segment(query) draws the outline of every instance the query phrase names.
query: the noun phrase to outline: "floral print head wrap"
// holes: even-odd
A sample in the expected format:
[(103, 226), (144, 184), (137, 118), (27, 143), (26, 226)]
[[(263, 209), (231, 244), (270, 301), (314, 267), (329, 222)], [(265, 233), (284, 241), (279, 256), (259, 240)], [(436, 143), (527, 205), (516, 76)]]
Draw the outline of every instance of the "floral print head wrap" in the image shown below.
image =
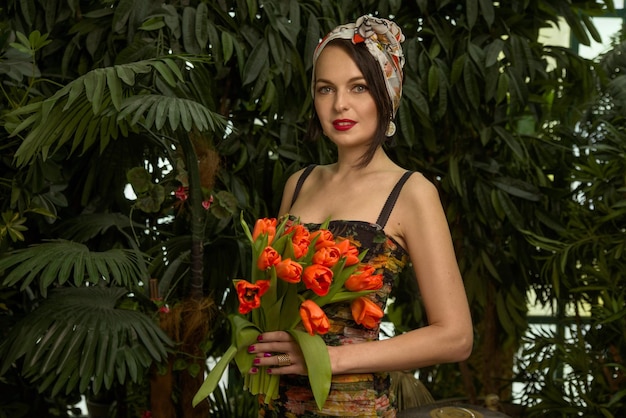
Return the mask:
[(334, 39), (347, 39), (352, 40), (353, 44), (364, 43), (370, 53), (380, 65), (385, 78), (385, 82), (390, 99), (392, 103), (394, 118), (399, 105), (402, 92), (403, 68), (405, 61), (401, 45), (405, 38), (400, 28), (391, 20), (363, 15), (354, 23), (350, 23), (338, 26), (325, 36), (315, 49), (313, 56), (312, 94), (314, 95), (315, 71), (315, 64), (325, 46)]

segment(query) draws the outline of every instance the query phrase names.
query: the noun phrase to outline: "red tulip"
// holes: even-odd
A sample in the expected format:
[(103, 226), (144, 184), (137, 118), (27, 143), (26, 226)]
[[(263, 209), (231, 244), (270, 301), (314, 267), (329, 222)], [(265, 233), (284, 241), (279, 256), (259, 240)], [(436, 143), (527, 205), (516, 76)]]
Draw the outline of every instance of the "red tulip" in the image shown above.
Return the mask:
[(242, 314), (246, 314), (252, 310), (260, 307), (261, 303), (260, 297), (270, 288), (270, 280), (259, 280), (254, 284), (251, 283), (245, 280), (238, 280), (235, 285), (240, 305), (239, 306), (239, 312)]
[(333, 272), (327, 267), (317, 264), (313, 264), (313, 265), (306, 267), (303, 272), (302, 279), (307, 289), (311, 290), (319, 296), (325, 296), (329, 291), (333, 276)]
[(367, 297), (360, 297), (355, 299), (351, 303), (351, 307), (352, 315), (356, 323), (361, 325), (366, 328), (371, 329), (377, 329), (384, 314), (381, 308), (377, 304)]
[(308, 333), (313, 336), (316, 333), (321, 334), (325, 334), (329, 331), (330, 325), (329, 319), (321, 308), (314, 302), (310, 300), (305, 300), (301, 305), (299, 311), (303, 324)]

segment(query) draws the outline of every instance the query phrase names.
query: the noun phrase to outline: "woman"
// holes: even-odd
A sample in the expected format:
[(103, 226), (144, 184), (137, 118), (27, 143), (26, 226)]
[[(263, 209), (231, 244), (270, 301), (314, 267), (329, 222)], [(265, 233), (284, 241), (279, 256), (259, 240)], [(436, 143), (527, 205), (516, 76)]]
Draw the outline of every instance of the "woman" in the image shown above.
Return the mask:
[[(255, 365), (270, 367), (269, 373), (281, 375), (280, 397), (269, 406), (262, 404), (260, 416), (299, 417), (328, 416), (374, 416), (395, 417), (396, 411), (395, 398), (390, 392), (389, 371), (413, 369), (446, 362), (462, 361), (470, 355), (473, 336), (470, 314), (447, 223), (435, 186), (419, 173), (408, 172), (393, 162), (381, 146), (396, 131), (393, 122), (401, 97), (403, 56), (400, 44), (404, 39), (401, 30), (390, 20), (363, 16), (356, 23), (339, 26), (325, 37), (315, 51), (312, 86), (314, 113), (309, 131), (313, 137), (321, 133), (337, 146), (337, 160), (334, 164), (308, 167), (294, 174), (286, 183), (280, 213), (298, 218), (312, 230), (331, 218), (329, 229), (337, 236), (348, 238), (368, 252), (365, 260), (384, 276), (384, 287), (370, 296), (380, 307), (384, 307), (395, 278), (404, 267), (413, 266), (428, 319), (428, 326), (388, 339), (379, 340), (377, 331), (361, 327), (351, 319), (349, 304), (325, 306), (326, 314), (331, 320), (331, 331), (323, 336), (327, 344), (334, 381), (327, 402), (321, 411), (317, 408), (306, 377), (307, 371), (299, 346), (284, 332), (266, 332), (249, 350), (257, 356)], [(255, 366), (250, 373), (259, 372)]]

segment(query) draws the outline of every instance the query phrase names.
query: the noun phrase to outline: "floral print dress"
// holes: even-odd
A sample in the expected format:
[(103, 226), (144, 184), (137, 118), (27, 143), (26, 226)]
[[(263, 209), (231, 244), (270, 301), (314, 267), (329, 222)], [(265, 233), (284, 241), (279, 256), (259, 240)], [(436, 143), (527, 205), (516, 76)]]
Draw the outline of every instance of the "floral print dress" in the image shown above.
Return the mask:
[[(326, 416), (357, 417), (395, 417), (397, 411), (395, 397), (390, 391), (391, 381), (388, 373), (341, 374), (333, 376), (329, 395), (322, 410), (318, 410), (307, 376), (288, 375), (280, 377), (279, 398), (268, 405), (261, 400), (259, 407), (259, 417), (302, 418)], [(407, 172), (391, 193), (376, 224), (366, 222), (335, 220), (330, 222), (328, 229), (337, 237), (347, 238), (361, 251), (368, 250), (363, 261), (376, 269), (375, 274), (383, 274), (383, 288), (368, 295), (384, 310), (394, 282), (408, 262), (408, 254), (395, 240), (384, 233), (383, 229), (404, 183), (411, 173)], [(356, 324), (352, 317), (350, 302), (328, 304), (323, 308), (331, 323), (329, 332), (322, 336), (327, 345), (333, 346), (378, 340), (380, 323), (376, 329), (369, 329)], [(310, 166), (303, 174), (294, 193), (294, 202), (304, 179), (315, 166)], [(319, 224), (305, 224), (312, 231), (320, 228)]]

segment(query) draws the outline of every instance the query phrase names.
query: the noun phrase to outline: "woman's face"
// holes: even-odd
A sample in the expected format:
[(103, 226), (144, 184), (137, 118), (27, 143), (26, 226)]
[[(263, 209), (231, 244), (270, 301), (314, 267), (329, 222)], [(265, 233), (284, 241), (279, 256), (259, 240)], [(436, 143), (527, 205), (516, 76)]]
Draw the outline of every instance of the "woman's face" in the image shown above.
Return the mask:
[(376, 104), (370, 92), (363, 74), (347, 52), (340, 47), (329, 45), (324, 48), (316, 63), (314, 105), (324, 133), (330, 139), (338, 146), (367, 146), (372, 141), (378, 125), (378, 114)]

